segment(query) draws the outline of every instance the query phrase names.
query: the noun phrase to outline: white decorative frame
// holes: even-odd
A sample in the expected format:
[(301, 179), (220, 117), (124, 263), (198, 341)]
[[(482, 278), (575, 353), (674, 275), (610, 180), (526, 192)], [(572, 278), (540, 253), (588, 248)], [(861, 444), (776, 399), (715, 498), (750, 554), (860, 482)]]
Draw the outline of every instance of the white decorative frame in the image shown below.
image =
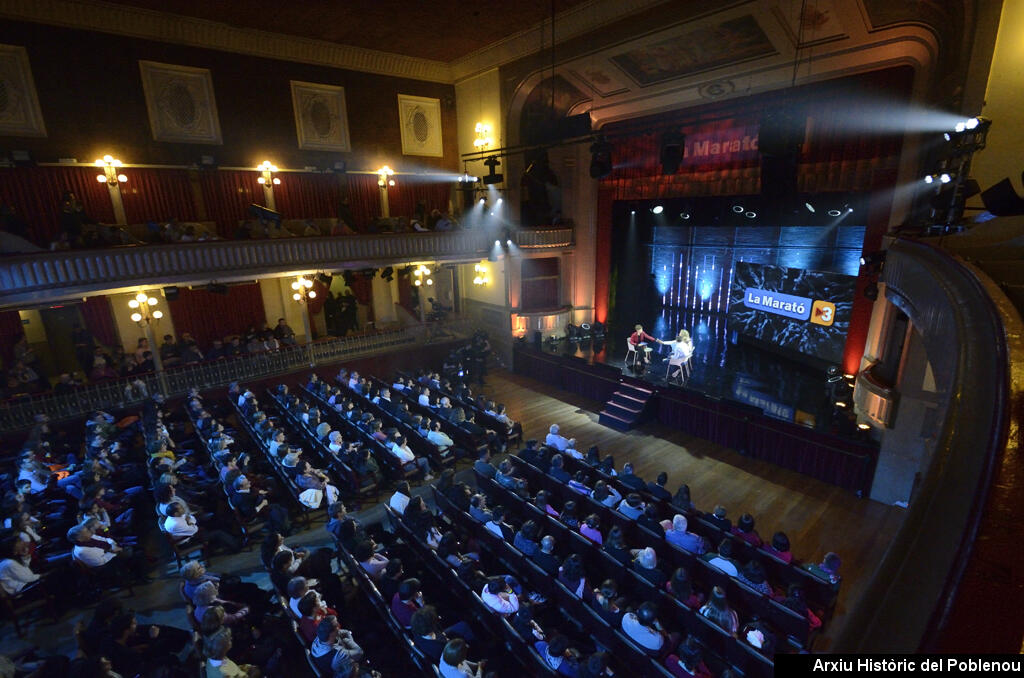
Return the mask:
[(0, 45), (0, 84), (4, 89), (3, 107), (0, 111), (0, 136), (33, 137), (43, 137), (47, 136), (27, 53), (24, 47), (11, 45)]
[(290, 82), (298, 145), (299, 149), (347, 152), (351, 150), (345, 93), (344, 88), (340, 86), (312, 83), (292, 80)]
[(222, 141), (221, 132), (210, 71), (206, 69), (139, 60), (139, 64), (153, 138), (158, 141), (221, 145)]
[(398, 101), (402, 148), (402, 154), (407, 155), (438, 157), (443, 157), (443, 148), (440, 99), (398, 94)]

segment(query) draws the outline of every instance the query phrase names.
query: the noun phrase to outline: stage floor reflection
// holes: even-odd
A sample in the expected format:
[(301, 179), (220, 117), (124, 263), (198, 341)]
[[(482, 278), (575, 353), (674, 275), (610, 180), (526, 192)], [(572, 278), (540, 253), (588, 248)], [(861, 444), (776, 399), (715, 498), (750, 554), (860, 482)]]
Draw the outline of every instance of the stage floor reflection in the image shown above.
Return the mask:
[(696, 345), (689, 376), (681, 387), (676, 378), (671, 385), (666, 380), (670, 347), (652, 344), (651, 362), (647, 367), (635, 369), (625, 364), (627, 338), (634, 328), (621, 328), (609, 325), (605, 338), (543, 343), (545, 352), (618, 367), (625, 374), (640, 378), (660, 388), (681, 388), (696, 391), (714, 398), (731, 400), (759, 408), (768, 416), (825, 431), (852, 436), (859, 435), (851, 413), (835, 407), (836, 398), (849, 400), (845, 384), (829, 384), (823, 369), (800, 364), (740, 341), (728, 331), (726, 315), (663, 309), (651, 324), (645, 324), (645, 332), (664, 340), (672, 340), (680, 329), (688, 329)]

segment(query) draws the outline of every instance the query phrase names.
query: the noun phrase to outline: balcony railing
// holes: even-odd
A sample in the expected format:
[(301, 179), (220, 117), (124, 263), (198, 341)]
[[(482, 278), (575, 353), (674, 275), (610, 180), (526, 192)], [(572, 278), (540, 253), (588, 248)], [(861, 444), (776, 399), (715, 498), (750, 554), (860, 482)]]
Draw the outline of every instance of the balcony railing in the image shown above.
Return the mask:
[(470, 328), (459, 319), (445, 324), (432, 324), (317, 342), (310, 345), (288, 347), (279, 351), (186, 366), (167, 370), (163, 374), (153, 373), (82, 386), (68, 393), (51, 393), (0, 402), (0, 433), (20, 430), (31, 426), (36, 415), (44, 414), (55, 420), (79, 417), (98, 409), (120, 409), (140, 403), (151, 394), (162, 393), (169, 398), (183, 395), (192, 387), (203, 389), (225, 386), (234, 381), (251, 381), (372, 354), (387, 352), (440, 339), (468, 336)]
[[(167, 284), (215, 280), (226, 282), (318, 269), (375, 267), (384, 263), (393, 264), (417, 261), (449, 261), (486, 256), (493, 244), (494, 234), (472, 230), (438, 233), (369, 235), (268, 240), (223, 241), (52, 252), (0, 258), (0, 304), (10, 306), (22, 303), (40, 303), (102, 290), (156, 282)], [(563, 248), (573, 244), (573, 228), (560, 228), (512, 231), (514, 241), (522, 248)]]

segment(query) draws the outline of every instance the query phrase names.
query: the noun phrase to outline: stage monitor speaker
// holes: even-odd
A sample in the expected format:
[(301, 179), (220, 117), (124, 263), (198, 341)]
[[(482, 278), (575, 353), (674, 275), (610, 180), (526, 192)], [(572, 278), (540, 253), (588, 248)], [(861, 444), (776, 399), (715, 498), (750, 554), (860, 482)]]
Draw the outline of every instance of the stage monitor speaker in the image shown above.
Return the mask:
[(533, 334), (533, 347), (537, 350), (542, 350), (542, 334), (540, 330), (535, 330)]

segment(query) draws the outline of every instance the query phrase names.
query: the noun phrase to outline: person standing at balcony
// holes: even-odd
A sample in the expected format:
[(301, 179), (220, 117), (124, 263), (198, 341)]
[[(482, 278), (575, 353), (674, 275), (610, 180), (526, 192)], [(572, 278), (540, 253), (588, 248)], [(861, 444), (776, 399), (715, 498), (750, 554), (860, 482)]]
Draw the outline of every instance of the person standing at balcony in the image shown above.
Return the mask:
[(61, 200), (61, 210), (59, 216), (59, 222), (62, 233), (61, 238), (66, 241), (69, 247), (76, 248), (87, 246), (84, 225), (95, 225), (96, 221), (86, 214), (84, 207), (73, 191), (68, 190), (63, 193)]
[(292, 346), (296, 344), (295, 333), (286, 322), (285, 318), (279, 318), (273, 332), (276, 339), (283, 345)]

